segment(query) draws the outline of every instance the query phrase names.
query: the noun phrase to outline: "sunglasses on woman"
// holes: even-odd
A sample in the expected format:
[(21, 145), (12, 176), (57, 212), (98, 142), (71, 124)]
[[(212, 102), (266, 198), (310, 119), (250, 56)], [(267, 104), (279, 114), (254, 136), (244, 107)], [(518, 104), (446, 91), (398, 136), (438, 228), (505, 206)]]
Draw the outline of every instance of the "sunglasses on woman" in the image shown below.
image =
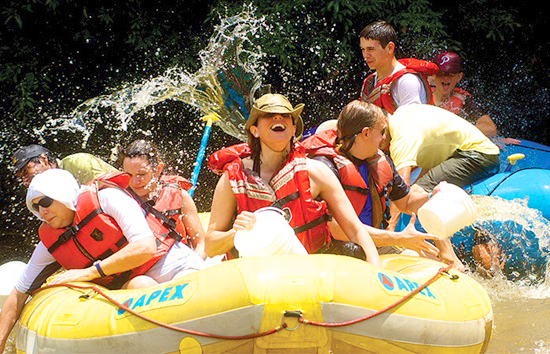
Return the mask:
[[(343, 153), (348, 153), (351, 149), (352, 148), (356, 138), (361, 132), (360, 132), (353, 135), (349, 138), (338, 138), (337, 143), (341, 143), (340, 150)], [(387, 126), (382, 129), (372, 128), (369, 129), (375, 129), (380, 130), (380, 134), (382, 135), (386, 134), (387, 128)], [(348, 144), (344, 145), (344, 141), (348, 141)]]
[(42, 206), (43, 208), (47, 208), (51, 206), (54, 200), (51, 198), (46, 196), (42, 198), (36, 203), (32, 203), (32, 207), (35, 211), (39, 212), (39, 206)]

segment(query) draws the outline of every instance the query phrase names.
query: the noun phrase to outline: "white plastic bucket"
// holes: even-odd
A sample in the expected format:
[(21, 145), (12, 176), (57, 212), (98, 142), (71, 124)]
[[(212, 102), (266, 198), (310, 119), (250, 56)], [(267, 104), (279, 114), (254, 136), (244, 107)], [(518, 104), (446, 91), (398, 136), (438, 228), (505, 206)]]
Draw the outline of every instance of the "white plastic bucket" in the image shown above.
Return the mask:
[(27, 265), (26, 263), (19, 261), (12, 261), (0, 265), (0, 307), (2, 306), (9, 295), (12, 291), (21, 274), (22, 274)]
[(239, 251), (240, 257), (263, 256), (291, 254), (307, 255), (307, 251), (296, 236), (293, 230), (284, 217), (284, 212), (278, 208), (270, 207), (266, 207), (255, 211), (256, 222), (251, 230), (240, 230), (235, 234), (234, 241), (235, 248)]
[(464, 227), (472, 224), (475, 220), (475, 204), (469, 195), (461, 188), (453, 184), (447, 183), (441, 186), (441, 190), (436, 194), (418, 210), (418, 217), (422, 226), (427, 232), (435, 235), (443, 240), (448, 238)]

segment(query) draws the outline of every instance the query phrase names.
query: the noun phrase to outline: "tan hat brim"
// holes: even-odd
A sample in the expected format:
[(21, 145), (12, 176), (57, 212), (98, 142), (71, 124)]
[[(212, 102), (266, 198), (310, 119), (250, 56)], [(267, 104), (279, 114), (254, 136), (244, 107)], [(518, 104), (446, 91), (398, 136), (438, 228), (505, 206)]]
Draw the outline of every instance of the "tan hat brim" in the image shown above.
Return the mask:
[(296, 127), (296, 131), (295, 136), (299, 138), (303, 133), (304, 126), (301, 114), (305, 105), (303, 104), (298, 104), (293, 110), (289, 110), (288, 108), (284, 106), (274, 105), (270, 106), (265, 109), (260, 109), (254, 106), (253, 106), (251, 110), (250, 115), (245, 126), (245, 131), (248, 131), (252, 125), (254, 125), (259, 117), (266, 114), (272, 113), (291, 114), (294, 120)]

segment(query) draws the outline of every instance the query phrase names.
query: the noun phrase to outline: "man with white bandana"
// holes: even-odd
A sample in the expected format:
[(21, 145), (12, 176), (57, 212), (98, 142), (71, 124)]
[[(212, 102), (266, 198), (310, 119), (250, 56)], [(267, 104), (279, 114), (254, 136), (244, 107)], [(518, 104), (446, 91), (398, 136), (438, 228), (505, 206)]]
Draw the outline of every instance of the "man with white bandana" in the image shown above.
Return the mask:
[[(27, 190), (26, 205), (31, 212), (44, 222), (39, 231), (41, 240), (36, 247), (27, 266), (12, 292), (7, 299), (0, 314), (0, 353), (8, 336), (18, 318), (29, 295), (43, 284), (45, 280), (63, 266), (69, 270), (55, 276), (49, 283), (54, 284), (78, 281), (93, 281), (108, 286), (116, 283), (118, 279), (128, 280), (123, 284), (119, 283), (118, 287), (131, 288), (149, 286), (191, 273), (204, 267), (203, 260), (180, 241), (176, 241), (168, 248), (159, 254), (160, 247), (156, 244), (157, 234), (150, 228), (156, 226), (146, 219), (143, 211), (136, 201), (119, 188), (97, 188), (93, 186), (80, 186), (68, 170), (50, 169), (35, 176)], [(124, 241), (108, 246), (106, 253), (99, 245), (102, 241), (111, 239)], [(75, 231), (63, 243), (54, 247), (68, 230)], [(97, 212), (86, 224), (82, 224), (82, 219), (93, 213), (88, 213), (89, 208)], [(77, 245), (84, 248), (81, 253), (77, 251)], [(94, 255), (94, 251), (102, 252), (100, 256)], [(79, 266), (78, 261), (85, 265)]]

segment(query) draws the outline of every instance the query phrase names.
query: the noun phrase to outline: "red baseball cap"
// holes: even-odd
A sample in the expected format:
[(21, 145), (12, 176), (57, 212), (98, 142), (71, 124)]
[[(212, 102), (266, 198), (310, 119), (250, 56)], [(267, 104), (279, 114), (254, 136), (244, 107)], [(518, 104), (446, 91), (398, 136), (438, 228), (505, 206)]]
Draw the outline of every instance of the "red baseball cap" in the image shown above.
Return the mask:
[(459, 55), (453, 52), (444, 52), (437, 55), (434, 59), (435, 64), (438, 65), (440, 72), (451, 73), (457, 73), (462, 72), (461, 65), (462, 61)]

